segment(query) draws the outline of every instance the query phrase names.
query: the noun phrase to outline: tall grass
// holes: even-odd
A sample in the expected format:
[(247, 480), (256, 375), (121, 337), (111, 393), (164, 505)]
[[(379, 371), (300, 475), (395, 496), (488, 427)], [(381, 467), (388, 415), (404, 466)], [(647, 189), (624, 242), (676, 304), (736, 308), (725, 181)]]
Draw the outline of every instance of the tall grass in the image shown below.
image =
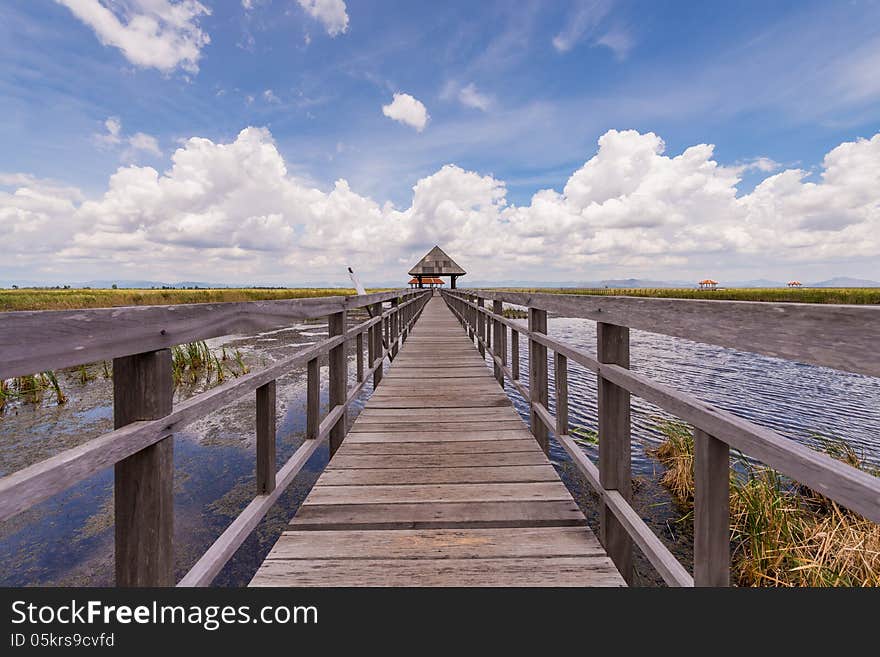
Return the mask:
[[(0, 290), (0, 311), (77, 309), (88, 308), (199, 303), (239, 302), (307, 298), (356, 294), (355, 289), (341, 288), (244, 288), (196, 289), (70, 289), (29, 288), (13, 290)], [(369, 292), (381, 291), (377, 289)]]
[(496, 288), (500, 290), (516, 292), (612, 296), (623, 296), (692, 299), (736, 300), (741, 301), (819, 303), (828, 304), (880, 304), (880, 288), (735, 288), (715, 290), (703, 290), (688, 288), (634, 288), (630, 289), (616, 288)]
[[(731, 474), (730, 512), (733, 578), (737, 584), (747, 586), (880, 586), (880, 525), (844, 508), (816, 491), (795, 482), (769, 467), (753, 463), (740, 456), (735, 459)], [(688, 515), (693, 504), (694, 487), (693, 464), (693, 436), (689, 426), (680, 422), (662, 422), (658, 427), (665, 436), (664, 442), (651, 452), (667, 469), (661, 480)], [(818, 446), (832, 457), (877, 476), (880, 472), (865, 463), (862, 455), (845, 442), (817, 438)]]
[[(249, 373), (250, 369), (246, 363), (240, 350), (236, 349), (233, 353), (231, 361), (226, 352), (226, 347), (222, 347), (222, 357), (211, 351), (205, 341), (199, 341), (180, 345), (172, 347), (172, 373), (175, 386), (183, 384), (195, 384), (204, 376), (207, 382), (211, 381), (212, 375), (216, 374), (217, 382), (221, 383), (225, 380), (227, 375), (238, 376)], [(232, 367), (230, 362), (235, 362), (236, 369)]]

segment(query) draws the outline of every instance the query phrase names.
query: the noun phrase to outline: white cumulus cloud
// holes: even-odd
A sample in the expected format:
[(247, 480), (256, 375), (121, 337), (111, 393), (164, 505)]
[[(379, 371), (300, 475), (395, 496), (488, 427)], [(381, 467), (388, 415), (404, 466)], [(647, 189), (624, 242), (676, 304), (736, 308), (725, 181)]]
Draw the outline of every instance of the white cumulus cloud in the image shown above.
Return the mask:
[(382, 111), (384, 115), (392, 119), (410, 126), (414, 128), (419, 132), (423, 131), (430, 117), (424, 104), (409, 94), (403, 93), (394, 93), (392, 103), (382, 106)]
[(346, 5), (343, 0), (298, 0), (299, 5), (313, 18), (317, 20), (323, 24), (328, 34), (333, 37), (346, 32), (348, 28), (349, 18)]
[(69, 8), (74, 15), (93, 30), (102, 44), (118, 48), (129, 61), (139, 67), (152, 68), (168, 73), (180, 68), (191, 73), (197, 72), (202, 48), (210, 42), (210, 38), (199, 26), (199, 18), (212, 12), (197, 0), (120, 0), (55, 0)]
[(539, 189), (525, 205), (509, 203), (505, 181), (449, 164), (416, 182), (408, 207), (400, 208), (359, 194), (342, 178), (325, 191), (290, 173), (268, 130), (250, 127), (227, 143), (191, 137), (173, 154), (170, 168), (162, 173), (150, 166), (123, 166), (111, 176), (104, 194), (86, 200), (78, 190), (23, 174), (0, 174), (0, 238), (7, 254), (0, 268), (32, 271), (35, 279), (48, 261), (73, 280), (124, 274), (161, 280), (209, 279), (214, 281), (308, 283), (323, 280), (345, 281), (342, 263), (353, 263), (368, 282), (399, 279), (416, 259), (438, 242), (477, 279), (529, 278), (539, 280), (596, 280), (606, 268), (625, 269), (633, 275), (661, 270), (703, 274), (756, 262), (756, 277), (768, 263), (789, 263), (803, 280), (812, 264), (863, 262), (868, 274), (880, 253), (880, 135), (841, 144), (825, 155), (819, 175), (792, 168), (768, 176), (748, 194), (738, 195), (739, 167), (718, 164), (711, 145), (697, 143), (678, 154), (666, 154), (664, 141), (656, 134), (611, 130), (600, 137), (597, 150), (568, 179), (561, 190)]

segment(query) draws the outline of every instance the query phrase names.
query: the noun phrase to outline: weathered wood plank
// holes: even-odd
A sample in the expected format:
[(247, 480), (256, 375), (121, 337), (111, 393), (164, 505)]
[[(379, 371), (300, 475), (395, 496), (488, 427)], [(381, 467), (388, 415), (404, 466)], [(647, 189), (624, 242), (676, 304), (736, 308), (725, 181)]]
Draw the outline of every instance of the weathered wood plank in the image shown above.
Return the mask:
[[(528, 436), (519, 440), (472, 441), (457, 441), (401, 443), (354, 443), (347, 440), (327, 468), (333, 468), (342, 456), (349, 455), (407, 455), (426, 456), (446, 454), (471, 455), (490, 454), (499, 456), (516, 452), (529, 452), (536, 455), (538, 463), (545, 462), (540, 459), (541, 454), (532, 437)], [(490, 466), (494, 464), (491, 459), (483, 465)]]
[(351, 434), (358, 433), (421, 432), (439, 433), (456, 432), (474, 433), (479, 432), (491, 432), (507, 430), (526, 430), (524, 424), (518, 418), (506, 421), (496, 420), (485, 422), (475, 420), (468, 422), (442, 422), (430, 421), (426, 422), (392, 423), (377, 424), (373, 423), (355, 423), (351, 430)]
[(572, 497), (563, 484), (559, 480), (552, 482), (509, 484), (445, 484), (369, 486), (326, 486), (319, 481), (304, 502), (304, 506), (313, 505), (344, 504), (396, 503), (493, 502), (516, 501), (567, 501)]
[(496, 527), (534, 527), (581, 526), (586, 524), (585, 518), (573, 500), (559, 501), (473, 502), (447, 502), (430, 505), (418, 503), (384, 504), (312, 505), (301, 507), (290, 523), (291, 529), (347, 529), (351, 528), (374, 529), (463, 528)]
[(529, 435), (521, 422), (517, 420), (518, 428), (508, 429), (473, 431), (445, 432), (418, 431), (362, 432), (354, 432), (349, 434), (348, 440), (353, 443), (422, 442), (434, 442), (441, 441), (445, 442), (466, 441), (493, 441), (524, 438)]
[(250, 586), (283, 586), (287, 582), (296, 581), (298, 586), (394, 586), (398, 587), (421, 586), (624, 586), (622, 580), (607, 557), (576, 557), (476, 559), (372, 560), (270, 560), (265, 562), (252, 581)]
[(606, 556), (594, 534), (582, 527), (566, 527), (443, 529), (400, 530), (391, 532), (378, 530), (286, 531), (266, 559), (434, 559), (467, 558), (471, 559), (513, 557)]
[(494, 466), (482, 467), (464, 466), (456, 468), (399, 468), (389, 467), (377, 469), (337, 469), (329, 470), (322, 475), (320, 484), (333, 486), (417, 484), (460, 484), (553, 482), (559, 479), (553, 467), (547, 464), (528, 466)]

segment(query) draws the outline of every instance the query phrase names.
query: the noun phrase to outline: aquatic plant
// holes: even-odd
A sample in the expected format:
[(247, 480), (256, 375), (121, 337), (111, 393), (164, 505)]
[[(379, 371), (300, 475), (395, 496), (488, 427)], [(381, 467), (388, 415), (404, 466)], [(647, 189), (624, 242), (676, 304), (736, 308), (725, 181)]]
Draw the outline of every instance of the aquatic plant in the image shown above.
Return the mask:
[(239, 375), (243, 375), (249, 373), (250, 369), (249, 368), (244, 361), (243, 356), (240, 351), (241, 350), (236, 349), (234, 353), (234, 359), (239, 368)]
[(50, 370), (43, 373), (48, 380), (56, 396), (56, 400), (59, 405), (64, 404), (68, 401), (68, 396), (62, 391), (57, 377), (54, 371)]
[(84, 364), (79, 366), (77, 370), (77, 376), (80, 383), (84, 384), (96, 377), (92, 374)]
[(575, 442), (582, 444), (597, 445), (599, 441), (597, 430), (582, 426), (574, 426), (569, 428), (569, 434), (573, 435)]
[[(732, 554), (732, 575), (735, 583), (746, 586), (880, 586), (880, 525), (840, 506), (835, 502), (806, 486), (797, 483), (773, 469), (750, 461), (740, 455), (735, 458), (730, 474), (730, 515)], [(694, 489), (693, 466), (693, 437), (688, 424), (675, 421), (663, 421), (657, 426), (666, 438), (659, 447), (648, 451), (668, 468), (661, 480), (684, 510), (684, 516), (691, 519)], [(880, 471), (866, 464), (862, 455), (852, 446), (842, 441), (813, 436), (820, 448), (831, 457), (878, 476)]]
[(104, 379), (108, 379), (112, 378), (112, 371), (107, 360), (103, 360), (102, 363), (102, 371)]

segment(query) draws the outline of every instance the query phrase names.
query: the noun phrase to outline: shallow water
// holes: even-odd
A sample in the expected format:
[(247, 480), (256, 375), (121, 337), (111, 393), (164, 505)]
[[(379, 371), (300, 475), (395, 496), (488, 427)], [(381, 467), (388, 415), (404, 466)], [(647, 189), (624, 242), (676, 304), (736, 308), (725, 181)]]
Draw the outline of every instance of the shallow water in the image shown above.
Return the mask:
[[(632, 369), (797, 440), (810, 443), (813, 435), (841, 438), (856, 446), (870, 462), (880, 466), (880, 379), (814, 367), (633, 330), (631, 352)], [(107, 470), (0, 525), (0, 585), (113, 585), (112, 469)], [(175, 575), (179, 579), (254, 495), (254, 401), (250, 395), (238, 403), (209, 416), (175, 435)], [(61, 407), (53, 403), (49, 392), (41, 405), (13, 405), (0, 419), (0, 474), (8, 474), (112, 429), (112, 382), (102, 377), (100, 365), (90, 368), (97, 378), (80, 385), (74, 372), (61, 373), (61, 382), (71, 401)], [(670, 497), (657, 481), (662, 469), (645, 451), (660, 442), (657, 419), (669, 417), (659, 409), (633, 398), (633, 472), (638, 482), (633, 505), (683, 562), (689, 564), (692, 539)], [(327, 462), (327, 446), (319, 450), (215, 581), (217, 585), (245, 586)], [(255, 370), (327, 336), (324, 322), (310, 322), (249, 336), (229, 336), (208, 341), (211, 349), (241, 350), (248, 365)], [(303, 369), (278, 380), (278, 465), (282, 464), (302, 442), (305, 425), (305, 373)], [(571, 425), (597, 429), (595, 375), (569, 361), (569, 405)], [(592, 524), (596, 525), (596, 499), (559, 445), (551, 443), (551, 457)], [(549, 332), (554, 337), (594, 354), (595, 324), (585, 320), (550, 317)], [(640, 583), (653, 584), (659, 580), (643, 559), (637, 559)], [(177, 389), (176, 402), (209, 387), (202, 380), (197, 385)], [(523, 419), (528, 420), (527, 405), (508, 383), (506, 387)], [(528, 380), (527, 343), (521, 339), (521, 374)], [(372, 392), (369, 382), (350, 416), (350, 422)], [(322, 403), (326, 412), (326, 363), (322, 363)], [(552, 361), (550, 365), (551, 411), (554, 399)], [(595, 460), (595, 447), (585, 443), (582, 448)], [(348, 367), (354, 385), (354, 359)], [(351, 324), (365, 319), (352, 315)]]

